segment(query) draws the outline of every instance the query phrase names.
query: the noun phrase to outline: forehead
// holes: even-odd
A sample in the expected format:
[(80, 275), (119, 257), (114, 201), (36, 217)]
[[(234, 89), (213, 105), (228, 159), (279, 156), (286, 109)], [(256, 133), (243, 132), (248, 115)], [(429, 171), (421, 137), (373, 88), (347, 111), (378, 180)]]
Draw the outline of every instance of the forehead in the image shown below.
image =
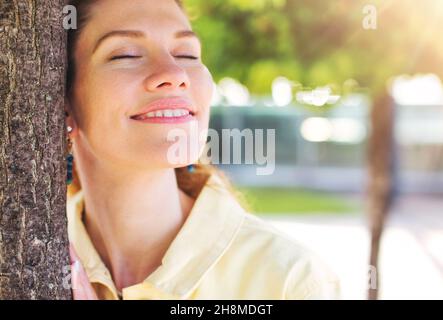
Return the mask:
[(85, 46), (91, 47), (103, 35), (114, 30), (139, 30), (144, 32), (151, 37), (159, 36), (161, 38), (168, 34), (173, 34), (179, 30), (192, 29), (188, 19), (180, 7), (176, 4), (175, 0), (108, 0), (103, 0), (97, 2), (92, 8), (88, 21), (79, 40)]

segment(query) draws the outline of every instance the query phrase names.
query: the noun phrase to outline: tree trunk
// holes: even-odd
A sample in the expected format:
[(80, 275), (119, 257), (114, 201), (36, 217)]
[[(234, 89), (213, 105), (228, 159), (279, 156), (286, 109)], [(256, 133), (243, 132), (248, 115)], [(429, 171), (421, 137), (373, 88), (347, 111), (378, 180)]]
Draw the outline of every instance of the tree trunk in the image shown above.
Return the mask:
[(71, 299), (69, 284), (70, 275), (66, 219), (66, 171), (64, 159), (65, 144), (64, 95), (66, 43), (66, 32), (63, 28), (63, 0), (0, 0), (0, 206), (0, 299)]
[(378, 299), (379, 280), (380, 274), (378, 266), (378, 260), (380, 244), (385, 220), (393, 200), (393, 173), (394, 145), (393, 141), (394, 105), (390, 96), (386, 92), (376, 99), (371, 113), (372, 133), (370, 138), (368, 151), (369, 169), (368, 204), (368, 212), (371, 235), (370, 271), (372, 274), (369, 281), (376, 281), (370, 284), (368, 291), (368, 299), (373, 300)]

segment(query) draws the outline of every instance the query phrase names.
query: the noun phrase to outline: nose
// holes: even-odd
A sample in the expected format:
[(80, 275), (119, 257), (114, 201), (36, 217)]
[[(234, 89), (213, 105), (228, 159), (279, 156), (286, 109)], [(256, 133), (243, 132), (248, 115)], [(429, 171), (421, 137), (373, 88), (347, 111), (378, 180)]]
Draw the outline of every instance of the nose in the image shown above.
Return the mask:
[(160, 90), (166, 90), (173, 91), (179, 89), (183, 90), (188, 89), (190, 85), (190, 81), (188, 76), (184, 69), (174, 62), (170, 60), (157, 65), (155, 71), (150, 74), (144, 81), (145, 89), (152, 92)]

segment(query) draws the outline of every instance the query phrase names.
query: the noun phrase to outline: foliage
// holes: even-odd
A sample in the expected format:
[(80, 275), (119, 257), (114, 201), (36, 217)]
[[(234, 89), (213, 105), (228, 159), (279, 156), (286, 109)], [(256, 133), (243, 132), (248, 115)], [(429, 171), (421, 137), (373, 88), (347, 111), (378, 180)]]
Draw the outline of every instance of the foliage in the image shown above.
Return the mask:
[(443, 43), (440, 39), (443, 28), (443, 2), (438, 0), (375, 0), (371, 2), (377, 9), (377, 30), (363, 28), (362, 22), (366, 15), (363, 10), (368, 3), (366, 0), (235, 0), (186, 0), (187, 10), (193, 22), (194, 28), (201, 38), (204, 46), (204, 59), (216, 80), (229, 76), (236, 78), (248, 86), (253, 93), (269, 93), (272, 80), (278, 75), (283, 75), (306, 86), (321, 86), (331, 84), (341, 87), (346, 80), (355, 79), (359, 85), (378, 92), (384, 89), (387, 81), (391, 76), (403, 73), (423, 73), (432, 72), (443, 76)]

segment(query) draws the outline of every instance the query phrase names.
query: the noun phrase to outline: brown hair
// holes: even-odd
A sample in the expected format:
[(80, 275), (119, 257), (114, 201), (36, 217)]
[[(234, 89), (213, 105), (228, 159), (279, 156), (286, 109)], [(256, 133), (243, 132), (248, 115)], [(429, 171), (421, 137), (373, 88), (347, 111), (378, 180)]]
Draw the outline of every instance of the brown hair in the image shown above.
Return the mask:
[[(191, 172), (185, 167), (175, 169), (178, 187), (195, 200), (209, 177), (214, 174), (218, 176), (223, 183), (223, 187), (231, 193), (246, 210), (248, 210), (248, 206), (243, 195), (239, 191), (235, 190), (224, 173), (212, 165), (198, 163), (194, 165), (195, 170)], [(77, 29), (70, 29), (68, 32), (68, 65), (66, 77), (66, 98), (71, 100), (73, 92), (75, 79), (75, 65), (74, 52), (80, 33), (87, 23), (90, 17), (91, 7), (99, 0), (72, 0), (69, 4), (75, 6), (77, 13)], [(68, 197), (72, 196), (82, 188), (75, 167), (75, 162), (74, 160), (73, 177), (73, 181), (68, 187)], [(177, 4), (182, 8), (182, 0), (176, 0)]]

